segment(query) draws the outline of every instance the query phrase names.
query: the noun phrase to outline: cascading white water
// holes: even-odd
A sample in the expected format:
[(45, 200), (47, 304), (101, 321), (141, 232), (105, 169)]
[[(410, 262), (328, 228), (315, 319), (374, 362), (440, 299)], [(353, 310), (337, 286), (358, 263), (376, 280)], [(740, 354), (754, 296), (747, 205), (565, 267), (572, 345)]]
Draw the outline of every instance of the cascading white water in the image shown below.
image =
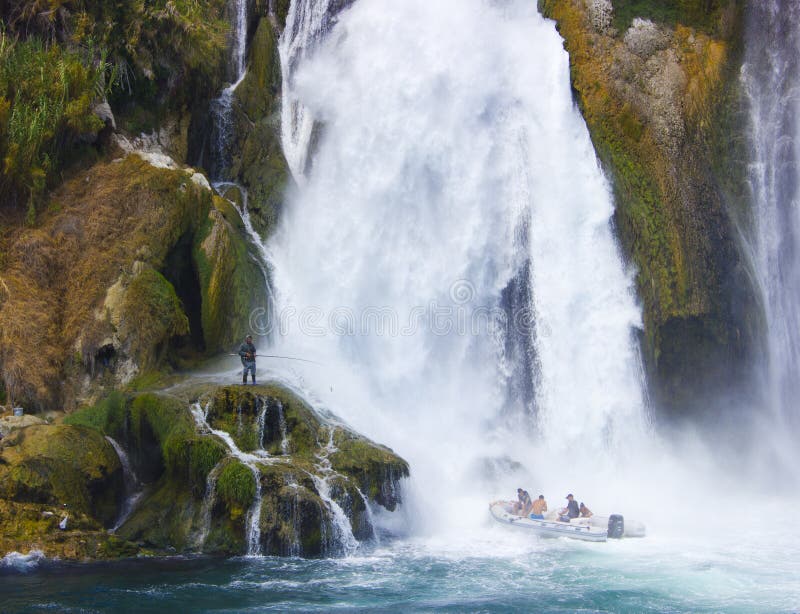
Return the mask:
[(753, 258), (763, 299), (767, 326), (767, 353), (764, 378), (767, 402), (771, 405), (773, 421), (777, 420), (778, 432), (796, 432), (800, 424), (797, 400), (800, 395), (800, 5), (790, 0), (765, 0), (751, 4), (748, 10), (745, 64), (742, 75), (750, 106), (752, 161), (748, 169), (754, 204), (754, 225)]
[[(313, 397), (364, 433), (391, 446), (411, 463), (413, 497), (426, 506), (425, 519), (436, 527), (461, 521), (450, 512), (463, 507), (463, 516), (482, 515), (484, 505), (461, 505), (465, 497), (487, 497), (475, 475), (483, 459), (510, 455), (530, 466), (541, 483), (580, 484), (600, 494), (603, 486), (593, 485), (599, 466), (615, 460), (614, 446), (640, 438), (647, 425), (638, 355), (632, 335), (640, 320), (630, 276), (625, 272), (609, 226), (613, 204), (583, 121), (571, 100), (567, 56), (552, 23), (542, 19), (531, 1), (409, 0), (399, 7), (388, 0), (358, 2), (340, 15), (323, 43), (315, 25), (328, 2), (295, 1), (281, 44), (284, 73), (284, 146), (294, 174), (303, 174), (314, 121), (322, 125), (312, 167), (269, 245), (276, 284), (281, 353), (316, 358), (326, 367), (296, 368)], [(531, 406), (516, 416), (503, 411), (509, 385), (504, 331), (486, 323), (503, 312), (502, 293), (512, 280), (523, 275), (530, 260), (529, 305), (535, 317), (534, 331), (526, 327), (524, 314), (515, 314), (510, 325), (534, 347), (541, 371), (536, 378), (539, 439), (530, 443)], [(558, 468), (558, 475), (545, 477), (544, 468)]]
[(210, 105), (213, 117), (211, 174), (213, 179), (217, 181), (227, 179), (227, 173), (230, 163), (230, 149), (233, 132), (233, 108), (234, 92), (245, 77), (246, 71), (247, 23), (247, 8), (248, 0), (232, 0), (229, 9), (231, 16), (230, 66), (231, 76), (231, 82)]
[(331, 28), (333, 21), (330, 9), (333, 0), (294, 0), (288, 14), (285, 29), (280, 41), (280, 50), (283, 86), (282, 113), (282, 136), (284, 152), (288, 165), (297, 181), (302, 181), (305, 173), (306, 162), (309, 151), (308, 145), (314, 125), (314, 117), (306, 108), (295, 92), (293, 77), (298, 66), (317, 48)]
[[(199, 403), (194, 403), (190, 408), (191, 413), (200, 432), (210, 433), (216, 435), (227, 445), (229, 454), (237, 459), (252, 472), (255, 486), (254, 499), (247, 513), (245, 522), (246, 530), (245, 540), (248, 556), (259, 556), (262, 552), (260, 540), (261, 534), (260, 528), (261, 508), (262, 501), (261, 474), (257, 464), (271, 462), (268, 453), (262, 449), (257, 450), (253, 453), (247, 453), (240, 450), (228, 432), (212, 428), (207, 421), (208, 406), (204, 407)], [(209, 474), (207, 484), (203, 515), (204, 519), (204, 527), (202, 537), (196, 541), (202, 546), (208, 531), (207, 527), (210, 520), (210, 512), (215, 494), (216, 469)]]
[(125, 498), (119, 514), (111, 530), (113, 532), (120, 528), (133, 511), (144, 493), (143, 487), (134, 470), (127, 454), (123, 447), (115, 440), (109, 436), (104, 437), (112, 446), (117, 454), (123, 469), (125, 490)]

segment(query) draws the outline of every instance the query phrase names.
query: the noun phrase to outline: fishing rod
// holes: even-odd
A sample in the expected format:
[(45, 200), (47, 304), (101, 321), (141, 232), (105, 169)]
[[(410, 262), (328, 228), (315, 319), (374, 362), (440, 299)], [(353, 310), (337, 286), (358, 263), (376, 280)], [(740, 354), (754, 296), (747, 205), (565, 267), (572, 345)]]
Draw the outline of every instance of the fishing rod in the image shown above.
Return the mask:
[[(311, 360), (302, 358), (288, 356), (278, 355), (273, 355), (255, 354), (255, 357), (270, 358), (282, 359), (300, 361), (318, 365), (323, 364), (316, 361)], [(229, 353), (228, 356), (240, 356), (239, 354), (233, 353)]]

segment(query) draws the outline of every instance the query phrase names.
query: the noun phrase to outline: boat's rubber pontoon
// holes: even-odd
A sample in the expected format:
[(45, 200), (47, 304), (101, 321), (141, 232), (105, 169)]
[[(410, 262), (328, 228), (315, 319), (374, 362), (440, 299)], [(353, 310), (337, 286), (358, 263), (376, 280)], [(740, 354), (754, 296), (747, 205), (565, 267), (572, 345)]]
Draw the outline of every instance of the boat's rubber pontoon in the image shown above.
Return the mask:
[(559, 522), (557, 512), (550, 512), (544, 520), (521, 516), (511, 513), (511, 504), (507, 502), (497, 502), (490, 505), (490, 511), (492, 515), (498, 522), (521, 529), (546, 537), (566, 537), (585, 541), (604, 542), (609, 538), (634, 537), (642, 537), (646, 534), (644, 525), (635, 521), (625, 521), (621, 515), (603, 516), (593, 516), (589, 518), (576, 518), (568, 522)]

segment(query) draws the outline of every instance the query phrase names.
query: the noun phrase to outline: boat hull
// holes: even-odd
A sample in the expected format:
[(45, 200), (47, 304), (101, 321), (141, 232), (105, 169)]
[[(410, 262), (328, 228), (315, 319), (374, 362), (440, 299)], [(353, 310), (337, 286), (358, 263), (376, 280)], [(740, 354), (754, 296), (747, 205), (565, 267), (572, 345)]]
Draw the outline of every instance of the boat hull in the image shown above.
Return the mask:
[(607, 530), (588, 524), (577, 524), (562, 522), (555, 520), (538, 520), (509, 513), (504, 504), (495, 504), (489, 507), (492, 515), (498, 522), (544, 537), (565, 537), (584, 541), (599, 542), (604, 542), (608, 540)]

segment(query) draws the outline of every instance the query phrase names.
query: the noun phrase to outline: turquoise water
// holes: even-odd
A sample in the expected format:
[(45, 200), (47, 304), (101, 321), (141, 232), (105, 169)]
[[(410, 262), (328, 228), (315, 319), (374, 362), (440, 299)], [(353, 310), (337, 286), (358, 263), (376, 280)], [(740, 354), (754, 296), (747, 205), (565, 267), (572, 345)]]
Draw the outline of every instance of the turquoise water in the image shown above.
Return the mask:
[(567, 612), (800, 612), (800, 589), (795, 559), (797, 539), (759, 549), (755, 542), (739, 546), (735, 540), (704, 544), (692, 539), (665, 540), (658, 537), (596, 544), (563, 540), (544, 540), (487, 527), (486, 540), (450, 549), (446, 543), (434, 541), (395, 541), (383, 547), (368, 547), (352, 558), (315, 560), (267, 558), (141, 560), (108, 564), (75, 565), (44, 562), (24, 573), (7, 567), (0, 577), (2, 612), (205, 611), (209, 612), (326, 611), (420, 611), (487, 612), (516, 611)]

